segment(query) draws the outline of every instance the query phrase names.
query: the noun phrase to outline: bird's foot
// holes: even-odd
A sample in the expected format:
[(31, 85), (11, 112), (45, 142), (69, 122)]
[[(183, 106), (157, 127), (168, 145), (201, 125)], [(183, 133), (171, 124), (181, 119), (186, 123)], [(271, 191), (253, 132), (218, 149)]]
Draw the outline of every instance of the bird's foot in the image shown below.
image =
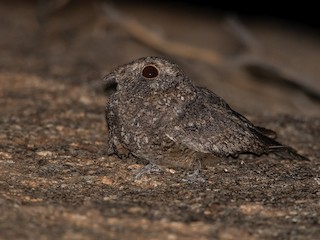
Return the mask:
[(202, 177), (200, 173), (200, 169), (196, 169), (192, 174), (187, 174), (186, 178), (183, 179), (184, 182), (193, 183), (202, 183), (206, 182), (206, 179)]
[(206, 182), (205, 178), (202, 177), (200, 173), (201, 165), (201, 161), (196, 161), (194, 164), (193, 168), (194, 170), (192, 174), (185, 174), (187, 175), (186, 178), (183, 179), (184, 182), (193, 183), (202, 183)]
[(143, 175), (147, 174), (158, 173), (164, 170), (159, 166), (155, 164), (151, 163), (148, 164), (142, 168), (138, 170), (136, 170), (134, 174), (134, 178), (135, 180), (140, 179)]

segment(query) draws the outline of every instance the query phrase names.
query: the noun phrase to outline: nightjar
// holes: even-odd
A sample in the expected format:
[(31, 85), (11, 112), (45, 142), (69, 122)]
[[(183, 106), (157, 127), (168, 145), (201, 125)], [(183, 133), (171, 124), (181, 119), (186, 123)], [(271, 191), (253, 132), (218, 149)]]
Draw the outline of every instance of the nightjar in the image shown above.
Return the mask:
[(204, 158), (213, 157), (236, 157), (240, 154), (251, 154), (258, 155), (273, 153), (283, 158), (290, 159), (307, 159), (300, 155), (292, 148), (281, 144), (269, 136), (270, 130), (256, 126), (243, 116), (235, 111), (220, 97), (208, 89), (195, 86), (178, 65), (159, 57), (145, 57), (119, 67), (105, 77), (106, 85), (116, 85), (116, 92), (110, 96), (106, 109), (106, 117), (109, 133), (109, 154), (115, 154), (121, 157), (131, 154), (136, 157), (157, 165), (163, 166), (189, 169), (199, 165)]

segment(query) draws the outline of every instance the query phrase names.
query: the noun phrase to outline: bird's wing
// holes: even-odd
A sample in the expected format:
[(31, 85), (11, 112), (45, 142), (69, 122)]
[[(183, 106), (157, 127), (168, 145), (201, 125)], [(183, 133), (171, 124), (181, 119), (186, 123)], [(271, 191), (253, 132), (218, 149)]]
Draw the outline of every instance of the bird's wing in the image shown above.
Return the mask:
[[(172, 140), (198, 152), (208, 153), (212, 153), (219, 156), (236, 156), (240, 153), (246, 153), (250, 152), (259, 155), (268, 151), (269, 147), (273, 143), (278, 143), (260, 133), (246, 118), (232, 110), (225, 101), (208, 90), (199, 88), (197, 94), (197, 98), (193, 101), (186, 105), (181, 113), (174, 121), (171, 128), (166, 129), (166, 136)], [(269, 145), (268, 141), (271, 141)]]

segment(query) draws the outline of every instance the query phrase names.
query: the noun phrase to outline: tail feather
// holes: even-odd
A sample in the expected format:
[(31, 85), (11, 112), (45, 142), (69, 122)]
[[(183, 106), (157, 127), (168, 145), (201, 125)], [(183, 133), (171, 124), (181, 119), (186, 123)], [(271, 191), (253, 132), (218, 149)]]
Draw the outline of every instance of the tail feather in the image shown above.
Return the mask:
[(298, 160), (310, 161), (309, 160), (307, 157), (298, 154), (296, 150), (288, 146), (283, 145), (275, 140), (263, 134), (258, 130), (256, 129), (252, 129), (259, 138), (267, 147), (268, 152), (271, 153), (272, 153), (283, 159)]
[(277, 145), (279, 146), (269, 146), (269, 150), (272, 154), (273, 153), (283, 159), (298, 160), (308, 161), (310, 160), (306, 157), (299, 154), (298, 154), (296, 150), (290, 147), (282, 145)]

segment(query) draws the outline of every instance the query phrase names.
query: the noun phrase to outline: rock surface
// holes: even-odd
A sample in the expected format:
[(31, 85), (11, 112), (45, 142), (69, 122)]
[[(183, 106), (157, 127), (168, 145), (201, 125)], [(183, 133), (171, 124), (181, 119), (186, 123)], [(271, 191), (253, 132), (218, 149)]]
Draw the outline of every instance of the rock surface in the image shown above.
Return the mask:
[[(200, 85), (205, 85), (227, 99), (229, 103), (255, 123), (276, 130), (280, 141), (297, 149), (310, 158), (309, 162), (280, 160), (269, 156), (243, 158), (217, 162), (202, 171), (207, 180), (204, 184), (191, 184), (180, 180), (185, 173), (168, 169), (162, 172), (144, 176), (138, 180), (133, 179), (134, 171), (144, 166), (133, 159), (123, 160), (107, 156), (107, 129), (105, 125), (104, 113), (107, 97), (100, 82), (101, 77), (115, 66), (138, 57), (157, 54), (148, 48), (134, 41), (120, 29), (104, 29), (90, 1), (60, 10), (41, 21), (37, 21), (37, 9), (32, 0), (18, 3), (0, 3), (0, 35), (1, 60), (0, 64), (0, 239), (317, 239), (320, 235), (320, 117), (319, 104), (298, 91), (254, 80), (241, 70), (231, 70), (225, 75), (207, 65), (183, 60), (184, 67)], [(219, 20), (206, 15), (190, 23), (200, 27), (194, 29), (198, 34), (184, 31), (184, 27), (173, 33), (183, 21), (190, 21), (190, 11), (184, 9), (168, 11), (166, 16), (161, 15), (165, 8), (152, 12), (153, 6), (141, 8), (123, 5), (122, 10), (141, 19), (148, 17), (151, 25), (160, 26), (173, 38), (177, 38), (186, 42), (224, 50), (232, 46), (232, 41), (222, 32)], [(300, 47), (300, 69), (319, 79), (320, 75), (319, 69), (311, 66), (320, 55), (320, 41), (300, 29), (280, 31), (276, 25), (265, 26), (261, 23), (251, 23), (252, 30), (272, 51), (268, 54), (277, 61), (296, 66), (292, 54), (297, 56), (297, 41), (303, 39), (306, 44)], [(211, 24), (218, 27), (204, 40), (198, 35), (207, 33), (206, 29), (212, 29)], [(293, 39), (293, 34), (302, 39)]]

